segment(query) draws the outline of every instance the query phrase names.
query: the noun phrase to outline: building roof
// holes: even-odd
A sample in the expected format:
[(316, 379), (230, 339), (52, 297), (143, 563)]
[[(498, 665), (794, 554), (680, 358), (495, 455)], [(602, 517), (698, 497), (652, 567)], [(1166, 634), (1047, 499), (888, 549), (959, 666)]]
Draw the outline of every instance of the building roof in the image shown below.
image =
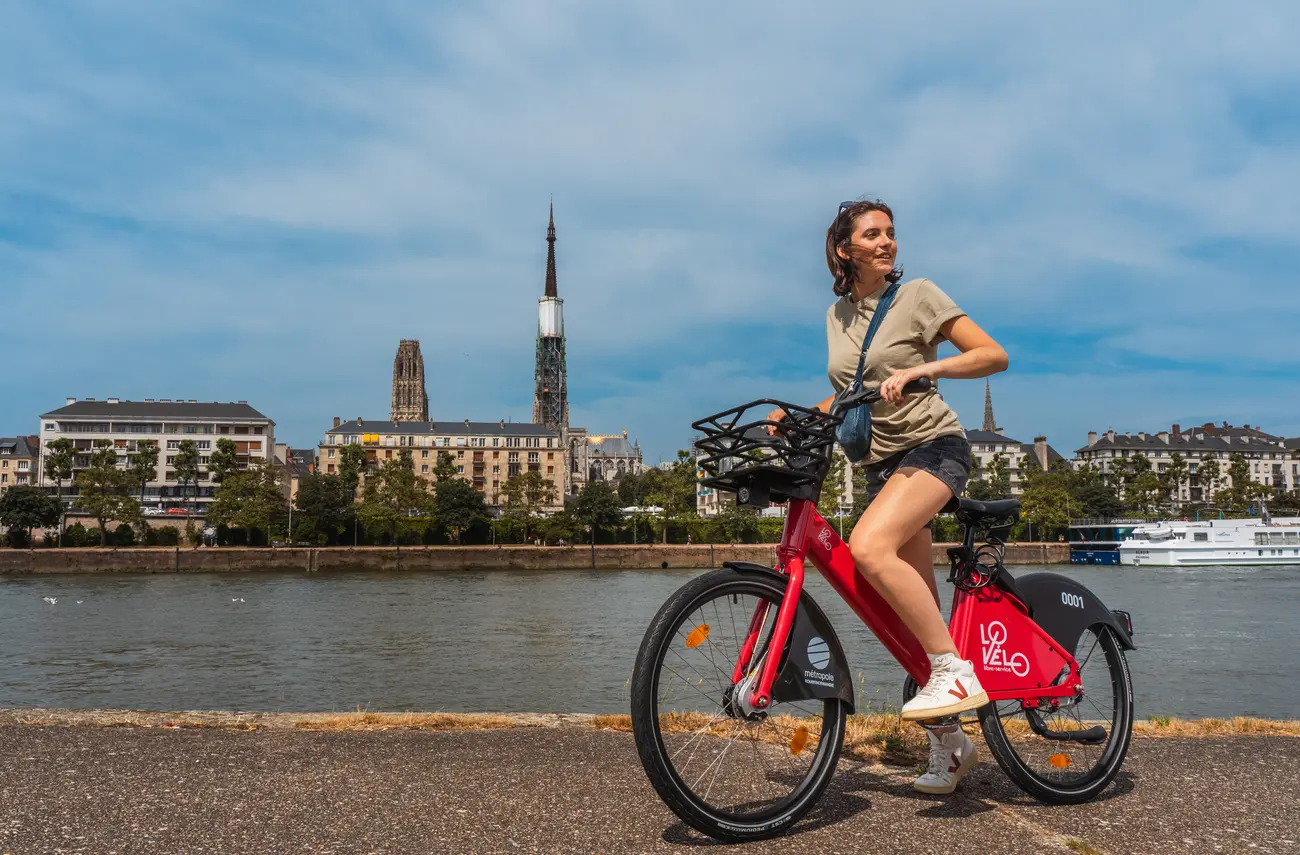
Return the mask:
[(1290, 438), (1283, 440), (1284, 447), (1294, 450), (1300, 450), (1300, 437), (1295, 438)]
[(1280, 439), (1263, 439), (1259, 433), (1238, 431), (1235, 435), (1222, 433), (1210, 434), (1195, 428), (1177, 435), (1167, 434), (1168, 442), (1158, 434), (1140, 433), (1136, 435), (1109, 432), (1099, 435), (1095, 443), (1076, 449), (1076, 453), (1113, 449), (1123, 449), (1139, 451), (1152, 450), (1187, 452), (1252, 452), (1278, 450), (1284, 441)]
[(544, 426), (531, 423), (502, 421), (492, 422), (452, 421), (409, 422), (375, 421), (359, 419), (345, 422), (328, 430), (326, 434), (347, 434), (370, 433), (397, 435), (436, 435), (465, 436), (476, 435), (558, 437), (558, 432)]
[(137, 402), (109, 398), (101, 402), (93, 399), (71, 400), (62, 408), (43, 414), (40, 418), (69, 417), (96, 417), (150, 419), (218, 419), (272, 421), (245, 402), (209, 402), (160, 400)]
[(965, 430), (967, 440), (972, 442), (995, 443), (1022, 445), (1018, 440), (1009, 438), (999, 433), (981, 430)]
[[(1065, 460), (1065, 458), (1061, 455), (1049, 444), (1047, 447), (1048, 467), (1054, 462), (1058, 460)], [(1035, 446), (1031, 443), (1021, 443), (1020, 448), (1022, 453), (1031, 456), (1035, 456)]]
[(19, 437), (8, 437), (0, 438), (0, 448), (9, 449), (9, 456), (18, 457), (39, 457), (39, 445), (36, 437), (23, 436)]
[(631, 457), (636, 457), (640, 455), (640, 448), (622, 435), (606, 436), (587, 436), (586, 440), (589, 455), (601, 455)]

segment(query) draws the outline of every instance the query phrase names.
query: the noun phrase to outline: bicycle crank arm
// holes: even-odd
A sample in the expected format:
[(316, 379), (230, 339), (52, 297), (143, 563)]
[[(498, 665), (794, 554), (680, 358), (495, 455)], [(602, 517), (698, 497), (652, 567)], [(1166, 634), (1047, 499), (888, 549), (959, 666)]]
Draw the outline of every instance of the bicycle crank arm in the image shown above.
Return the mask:
[(1067, 731), (1054, 731), (1047, 728), (1037, 710), (1030, 708), (1025, 710), (1026, 719), (1034, 733), (1046, 739), (1058, 741), (1070, 741), (1088, 744), (1104, 742), (1107, 737), (1107, 731), (1099, 725), (1081, 730)]

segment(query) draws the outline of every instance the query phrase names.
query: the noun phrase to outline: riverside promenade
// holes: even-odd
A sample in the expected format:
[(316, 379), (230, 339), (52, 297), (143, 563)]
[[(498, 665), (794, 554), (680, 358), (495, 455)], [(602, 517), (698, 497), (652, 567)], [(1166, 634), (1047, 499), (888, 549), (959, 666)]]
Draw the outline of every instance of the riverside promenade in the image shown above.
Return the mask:
[(1034, 803), (1012, 785), (986, 754), (953, 797), (922, 796), (909, 790), (912, 767), (844, 758), (821, 804), (787, 835), (774, 841), (721, 848), (679, 822), (658, 800), (640, 767), (630, 733), (595, 728), (589, 717), (539, 716), (528, 726), (467, 730), (310, 731), (266, 717), (175, 713), (101, 718), (98, 725), (70, 724), (93, 716), (0, 711), (0, 853), (113, 853), (117, 855), (191, 853), (438, 855), (442, 853), (624, 853), (727, 851), (796, 853), (969, 853), (1006, 855), (1160, 853), (1297, 853), (1300, 848), (1300, 737), (1283, 736), (1136, 737), (1121, 776), (1098, 800), (1082, 806), (1052, 807)]
[[(690, 568), (701, 569), (721, 566), (724, 561), (748, 561), (771, 565), (775, 557), (775, 544), (719, 544), (675, 545), (655, 544), (651, 545), (499, 546), (447, 546), (295, 548), (187, 547), (0, 549), (0, 576), (93, 573), (197, 573), (270, 572), (521, 570)], [(1069, 562), (1067, 543), (1024, 543), (1007, 545), (1007, 564), (1060, 564)], [(934, 564), (947, 565), (946, 544), (934, 544)]]

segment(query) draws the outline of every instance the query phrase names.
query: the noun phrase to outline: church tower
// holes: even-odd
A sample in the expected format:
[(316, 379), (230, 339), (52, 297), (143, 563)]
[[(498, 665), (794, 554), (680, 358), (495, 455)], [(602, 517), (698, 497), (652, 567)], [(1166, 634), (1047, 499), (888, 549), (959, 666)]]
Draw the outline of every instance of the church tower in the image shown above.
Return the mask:
[(556, 237), (552, 203), (547, 233), (548, 253), (544, 295), (539, 301), (539, 324), (536, 350), (535, 391), (532, 421), (565, 435), (568, 427), (567, 385), (563, 320), (563, 300), (558, 297), (557, 286), (555, 248)]
[(996, 425), (991, 397), (991, 389), (988, 381), (986, 378), (986, 396), (982, 429), (987, 432), (1000, 433), (999, 429)]
[(394, 362), (391, 421), (398, 422), (429, 421), (428, 400), (425, 383), (424, 364), (418, 340), (401, 340)]

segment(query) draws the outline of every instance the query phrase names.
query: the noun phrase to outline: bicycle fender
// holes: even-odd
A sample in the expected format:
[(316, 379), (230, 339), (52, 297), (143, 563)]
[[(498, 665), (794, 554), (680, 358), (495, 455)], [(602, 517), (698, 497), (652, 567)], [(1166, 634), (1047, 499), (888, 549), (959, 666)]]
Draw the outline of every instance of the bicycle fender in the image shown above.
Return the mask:
[(1101, 602), (1089, 589), (1071, 578), (1050, 572), (1042, 572), (1016, 577), (1015, 584), (1026, 605), (1030, 607), (1034, 621), (1067, 651), (1074, 651), (1084, 630), (1100, 624), (1110, 627), (1124, 650), (1136, 650), (1130, 632), (1124, 622)]
[[(838, 698), (845, 703), (850, 714), (854, 712), (854, 695), (850, 673), (842, 647), (829, 620), (805, 589), (801, 594), (799, 607), (788, 639), (783, 663), (772, 686), (773, 702)], [(788, 577), (771, 568), (748, 562), (725, 562), (723, 566), (744, 573), (761, 573), (783, 583), (788, 582)]]

